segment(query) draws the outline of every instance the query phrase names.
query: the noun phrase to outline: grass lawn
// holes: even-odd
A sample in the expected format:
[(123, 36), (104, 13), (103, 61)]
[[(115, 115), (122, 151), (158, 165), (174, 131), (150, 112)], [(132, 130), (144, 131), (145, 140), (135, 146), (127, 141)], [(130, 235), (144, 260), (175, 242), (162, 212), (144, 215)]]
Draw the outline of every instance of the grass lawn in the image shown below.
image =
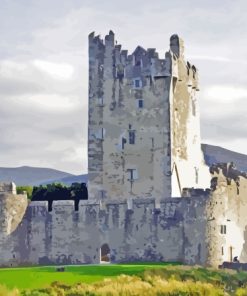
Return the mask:
[(159, 263), (161, 264), (153, 263), (138, 263), (134, 264), (127, 264), (105, 265), (99, 265), (65, 266), (65, 272), (57, 272), (55, 266), (43, 267), (12, 268), (0, 268), (0, 284), (5, 285), (8, 289), (17, 288), (21, 290), (26, 289), (35, 289), (49, 286), (52, 282), (57, 281), (67, 284), (72, 284), (80, 282), (91, 283), (103, 280), (106, 277), (113, 277), (122, 274), (131, 275), (135, 275), (151, 268), (163, 268), (170, 265), (178, 265), (175, 263)]

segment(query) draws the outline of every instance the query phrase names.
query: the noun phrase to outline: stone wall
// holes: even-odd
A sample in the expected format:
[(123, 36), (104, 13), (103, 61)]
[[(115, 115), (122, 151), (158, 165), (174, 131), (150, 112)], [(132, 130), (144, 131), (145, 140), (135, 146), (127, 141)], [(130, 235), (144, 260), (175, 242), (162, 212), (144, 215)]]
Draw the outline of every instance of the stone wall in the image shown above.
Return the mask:
[(209, 250), (208, 265), (217, 266), (224, 261), (231, 261), (236, 255), (241, 262), (247, 262), (247, 211), (247, 174), (236, 169), (233, 164), (229, 163), (227, 164), (219, 164), (211, 167), (212, 181), (211, 180), (212, 191), (212, 195), (207, 207), (208, 225), (208, 232)]
[(164, 198), (159, 200), (152, 198), (129, 199), (125, 201), (113, 200), (103, 203), (96, 200), (80, 201), (79, 210), (75, 211), (74, 201), (54, 201), (52, 211), (48, 211), (48, 202), (32, 202), (28, 205), (26, 195), (0, 194), (0, 266), (40, 264), (73, 264), (100, 263), (100, 249), (105, 243), (110, 247), (111, 262), (150, 261), (178, 261), (189, 264), (197, 264), (208, 265), (217, 267), (224, 261), (230, 261), (237, 255), (241, 262), (247, 262), (247, 220), (246, 216), (247, 208), (247, 174), (239, 171), (231, 164), (219, 164), (211, 168), (212, 179), (211, 184), (211, 190), (193, 189), (183, 189), (182, 198)]
[(5, 182), (0, 182), (0, 192), (1, 194), (4, 193), (16, 194), (16, 186), (12, 181), (11, 183)]
[(48, 202), (31, 202), (28, 206), (24, 216), (17, 228), (10, 233), (1, 231), (0, 252), (0, 266), (40, 264), (73, 264), (100, 263), (100, 248), (105, 243), (109, 245), (112, 262), (143, 261), (177, 261), (192, 264), (202, 264), (206, 263), (205, 224), (205, 206), (209, 195), (205, 195), (195, 198), (184, 198), (162, 199), (158, 205), (154, 199), (135, 199), (128, 202), (113, 201), (103, 205), (94, 201), (80, 201), (79, 210), (75, 212), (73, 201), (54, 201), (52, 211), (48, 212)]
[(163, 195), (170, 196), (171, 192), (170, 171), (170, 133), (169, 96), (171, 63), (168, 54), (167, 59), (160, 59), (155, 49), (143, 49), (139, 45), (133, 53), (128, 55), (127, 51), (121, 49), (121, 45), (116, 45), (114, 34), (111, 30), (104, 40), (92, 33), (89, 37), (89, 140), (88, 148), (89, 174), (89, 197), (101, 200), (118, 198), (124, 200), (130, 197), (135, 198), (153, 197), (162, 198)]
[(170, 125), (171, 141), (171, 160), (172, 182), (172, 196), (177, 196), (181, 195), (183, 188), (209, 188), (210, 184), (210, 174), (207, 166), (205, 165), (201, 149), (200, 124), (200, 113), (198, 101), (199, 86), (198, 77), (198, 71), (195, 66), (186, 61), (184, 55), (184, 41), (176, 35), (172, 35), (170, 39), (172, 74), (170, 93), (170, 115), (171, 121)]

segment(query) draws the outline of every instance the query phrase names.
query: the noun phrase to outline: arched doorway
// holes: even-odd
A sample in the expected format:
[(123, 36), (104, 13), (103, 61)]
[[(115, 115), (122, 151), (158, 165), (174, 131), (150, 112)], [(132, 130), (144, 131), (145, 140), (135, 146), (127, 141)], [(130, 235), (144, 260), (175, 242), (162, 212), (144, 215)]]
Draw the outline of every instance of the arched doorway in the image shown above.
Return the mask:
[(110, 263), (110, 249), (108, 244), (103, 244), (100, 249), (100, 263)]

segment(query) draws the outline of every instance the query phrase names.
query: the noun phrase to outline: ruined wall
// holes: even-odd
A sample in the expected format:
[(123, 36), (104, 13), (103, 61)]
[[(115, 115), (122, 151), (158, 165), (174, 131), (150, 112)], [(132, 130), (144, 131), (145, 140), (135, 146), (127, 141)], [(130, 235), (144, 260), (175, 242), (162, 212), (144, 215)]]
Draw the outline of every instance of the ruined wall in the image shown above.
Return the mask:
[(224, 261), (231, 261), (236, 255), (241, 262), (247, 262), (247, 218), (246, 214), (247, 210), (247, 174), (239, 171), (232, 164), (228, 163), (229, 164), (219, 164), (211, 167), (212, 179), (212, 196), (207, 206), (208, 228), (209, 253), (208, 264), (216, 267)]
[(70, 201), (55, 201), (51, 212), (48, 212), (48, 202), (31, 202), (17, 228), (10, 233), (3, 232), (1, 226), (0, 257), (0, 266), (40, 264), (69, 264), (100, 263), (100, 247), (106, 243), (110, 246), (111, 262), (142, 261), (178, 261), (193, 264), (202, 264), (206, 261), (205, 240), (205, 218), (204, 211), (207, 198), (204, 193), (203, 197), (187, 198), (162, 199), (158, 205), (154, 199), (136, 199), (129, 202), (112, 201), (101, 207), (97, 201), (81, 201), (78, 211), (74, 211), (74, 204)]
[(19, 248), (20, 246), (15, 242), (14, 238), (14, 234), (17, 230), (19, 232), (20, 225), (22, 224), (23, 218), (27, 208), (28, 203), (26, 194), (20, 195), (9, 193), (5, 193), (1, 192), (0, 195), (0, 255), (4, 262), (6, 257), (8, 261), (11, 265), (11, 261), (15, 256), (14, 252), (16, 247)]
[(14, 231), (21, 221), (25, 213), (28, 203), (26, 194), (16, 194), (0, 192), (0, 213), (1, 211), (0, 220), (0, 228), (2, 233), (10, 234)]
[(171, 58), (172, 64), (172, 75), (170, 93), (171, 143), (171, 158), (172, 181), (172, 196), (177, 196), (181, 195), (183, 188), (210, 188), (210, 175), (207, 167), (204, 162), (203, 155), (201, 149), (200, 126), (200, 116), (198, 102), (198, 94), (199, 90), (198, 81), (198, 71), (195, 66), (186, 61), (184, 57), (184, 41), (176, 35), (172, 35), (170, 39)]
[(16, 186), (13, 182), (9, 183), (8, 181), (8, 183), (0, 182), (0, 193), (5, 193), (16, 194)]

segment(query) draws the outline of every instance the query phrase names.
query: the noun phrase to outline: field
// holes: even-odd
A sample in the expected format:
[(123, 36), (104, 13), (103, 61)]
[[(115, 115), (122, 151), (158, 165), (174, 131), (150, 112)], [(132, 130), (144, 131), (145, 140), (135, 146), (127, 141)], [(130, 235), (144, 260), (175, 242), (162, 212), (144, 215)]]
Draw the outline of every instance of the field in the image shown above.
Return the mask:
[(0, 269), (0, 296), (79, 296), (81, 295), (94, 296), (102, 295), (109, 296), (122, 295), (120, 296), (141, 295), (167, 295), (171, 296), (192, 295), (216, 296), (221, 295), (230, 295), (247, 296), (247, 272), (242, 272), (217, 270), (203, 268), (199, 266), (190, 267), (172, 263), (151, 264), (144, 263), (142, 264), (88, 265), (80, 266), (66, 266), (64, 272), (59, 272), (53, 267), (4, 268)]
[[(17, 288), (21, 290), (26, 289), (42, 288), (50, 285), (52, 282), (57, 281), (67, 284), (72, 284), (80, 282), (87, 283), (91, 283), (103, 280), (104, 278), (108, 278), (117, 276), (121, 274), (130, 275), (134, 275), (139, 274), (147, 269), (154, 268), (162, 268), (169, 265), (167, 264), (148, 264), (142, 263), (144, 264), (134, 264), (112, 265), (96, 265), (74, 266), (65, 266), (65, 272), (57, 272), (55, 267), (40, 267), (18, 268), (4, 268), (0, 269), (0, 284), (7, 286), (9, 288)], [(170, 265), (174, 265), (175, 264), (169, 264)]]

